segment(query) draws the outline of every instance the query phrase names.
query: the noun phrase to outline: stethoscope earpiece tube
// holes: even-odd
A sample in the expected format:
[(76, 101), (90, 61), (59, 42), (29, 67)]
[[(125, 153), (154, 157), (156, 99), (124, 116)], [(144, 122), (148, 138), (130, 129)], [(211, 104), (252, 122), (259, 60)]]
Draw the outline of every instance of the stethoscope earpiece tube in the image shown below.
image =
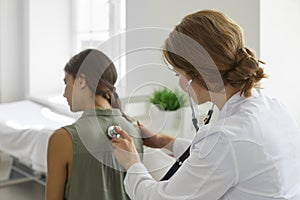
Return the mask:
[(192, 79), (190, 79), (186, 84), (186, 90), (187, 98), (188, 98), (192, 113), (192, 119), (193, 125), (195, 128), (196, 132), (197, 132), (199, 128), (198, 125), (198, 119), (197, 121), (194, 109), (192, 102), (191, 95), (190, 96), (190, 91), (189, 89), (192, 82)]
[[(190, 145), (185, 151), (176, 161), (168, 171), (165, 175), (160, 181), (162, 181), (169, 180), (176, 172), (181, 166), (185, 160), (189, 157), (190, 153)], [(192, 81), (192, 79), (188, 81), (186, 85), (186, 89), (190, 105), (192, 112), (192, 121), (196, 131), (197, 133), (199, 129), (198, 124), (198, 120), (196, 119), (194, 109), (192, 104), (191, 97), (189, 92), (189, 88)], [(207, 116), (204, 120), (204, 124), (207, 125), (209, 122), (213, 113), (214, 103), (211, 108), (209, 110)]]

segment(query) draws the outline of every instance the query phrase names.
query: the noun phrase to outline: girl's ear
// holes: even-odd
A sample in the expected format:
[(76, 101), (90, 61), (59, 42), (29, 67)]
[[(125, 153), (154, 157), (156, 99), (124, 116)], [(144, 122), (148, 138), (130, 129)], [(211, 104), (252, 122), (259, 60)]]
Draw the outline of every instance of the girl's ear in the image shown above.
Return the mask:
[(80, 74), (78, 78), (79, 85), (81, 89), (85, 88), (87, 85), (87, 84), (84, 74)]

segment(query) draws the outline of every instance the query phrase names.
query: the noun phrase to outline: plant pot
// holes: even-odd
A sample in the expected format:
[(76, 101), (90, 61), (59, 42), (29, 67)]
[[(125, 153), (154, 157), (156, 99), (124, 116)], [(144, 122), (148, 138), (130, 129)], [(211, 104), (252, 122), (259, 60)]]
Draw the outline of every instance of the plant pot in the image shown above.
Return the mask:
[(161, 115), (163, 116), (163, 129), (165, 130), (169, 130), (176, 129), (178, 126), (178, 117), (179, 109), (175, 111), (161, 111)]
[(151, 130), (155, 132), (159, 132), (167, 130), (172, 130), (178, 128), (178, 127), (180, 123), (178, 123), (178, 116), (180, 112), (180, 109), (179, 109), (175, 111), (163, 111), (159, 110), (156, 106), (151, 106), (149, 112), (149, 114), (150, 122), (149, 122), (147, 127)]

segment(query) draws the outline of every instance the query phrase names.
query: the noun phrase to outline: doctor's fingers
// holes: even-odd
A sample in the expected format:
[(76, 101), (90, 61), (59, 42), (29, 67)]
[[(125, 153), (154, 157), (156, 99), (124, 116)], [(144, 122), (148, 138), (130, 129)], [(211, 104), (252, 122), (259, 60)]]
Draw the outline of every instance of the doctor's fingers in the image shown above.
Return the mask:
[(122, 138), (129, 140), (133, 140), (132, 139), (124, 130), (120, 129), (116, 126), (114, 129), (116, 133), (118, 133), (121, 137)]
[(133, 140), (131, 138), (127, 139), (121, 138), (113, 138), (111, 141), (111, 143), (114, 148), (114, 150), (120, 150), (124, 151), (123, 153), (127, 152), (131, 152), (134, 153), (138, 151), (135, 148), (135, 146)]
[(111, 143), (113, 147), (117, 147), (123, 149), (128, 149), (131, 147), (129, 146), (134, 146), (134, 143), (132, 138), (123, 131), (122, 133), (120, 132), (117, 133), (120, 134), (121, 137), (116, 137), (111, 139)]

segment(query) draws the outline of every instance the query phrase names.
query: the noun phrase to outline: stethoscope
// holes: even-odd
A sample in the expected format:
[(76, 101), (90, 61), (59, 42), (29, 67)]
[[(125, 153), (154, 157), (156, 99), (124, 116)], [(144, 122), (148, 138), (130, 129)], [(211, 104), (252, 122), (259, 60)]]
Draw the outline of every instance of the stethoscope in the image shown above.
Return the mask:
[(111, 125), (113, 126), (109, 126), (107, 130), (107, 135), (110, 139), (115, 138), (120, 138), (120, 134), (116, 133), (114, 129), (115, 129), (116, 126), (120, 131), (121, 129), (121, 127), (116, 125)]
[[(195, 114), (194, 107), (192, 101), (192, 99), (190, 93), (190, 86), (192, 82), (192, 79), (191, 79), (186, 83), (185, 87), (187, 96), (190, 106), (192, 113), (192, 122), (194, 127), (197, 133), (198, 129), (199, 131), (198, 121)], [(120, 134), (116, 133), (114, 129), (115, 129), (116, 126), (114, 125), (110, 126), (109, 126), (107, 130), (107, 136), (111, 139), (117, 137), (115, 138), (119, 138), (120, 136)], [(212, 116), (213, 112), (214, 104), (212, 104), (212, 105), (208, 112), (207, 116), (204, 120), (204, 124), (208, 124)], [(118, 129), (122, 129), (120, 128), (122, 127), (118, 126), (117, 125)]]
[[(160, 181), (162, 181), (169, 180), (176, 172), (182, 165), (185, 160), (189, 157), (190, 153), (190, 145), (185, 151), (176, 161), (171, 167), (168, 171), (163, 177)], [(198, 120), (196, 118), (194, 108), (192, 102), (192, 100), (189, 89), (192, 82), (192, 79), (188, 81), (185, 87), (187, 96), (192, 112), (192, 121), (195, 128), (196, 133), (198, 132), (199, 128), (198, 124)], [(209, 110), (207, 116), (204, 120), (204, 125), (208, 124), (212, 116), (213, 113), (214, 103), (211, 108)]]
[[(170, 179), (176, 172), (181, 166), (185, 160), (189, 157), (190, 153), (190, 145), (185, 151), (176, 161), (171, 167), (161, 180), (162, 181), (164, 181)], [(198, 122), (197, 117), (196, 119), (195, 111), (193, 106), (192, 99), (190, 93), (190, 86), (192, 82), (192, 79), (190, 79), (186, 84), (185, 88), (186, 90), (187, 97), (189, 102), (192, 113), (192, 122), (196, 132), (197, 133), (199, 129)], [(107, 130), (107, 134), (110, 139), (115, 138), (120, 138), (120, 134), (116, 133), (115, 130), (115, 125), (111, 126), (109, 126)], [(209, 110), (207, 114), (207, 116), (204, 120), (204, 125), (208, 124), (212, 116), (213, 113), (214, 103)], [(122, 128), (120, 126), (116, 126), (120, 129)]]
[[(185, 87), (188, 100), (191, 108), (192, 114), (192, 122), (196, 132), (197, 133), (199, 129), (198, 122), (197, 118), (196, 117), (193, 105), (192, 100), (190, 93), (190, 86), (192, 82), (192, 79), (191, 79), (186, 83)], [(204, 120), (204, 124), (208, 124), (211, 119), (213, 113), (214, 105), (213, 103), (211, 107), (209, 110), (205, 119)]]

